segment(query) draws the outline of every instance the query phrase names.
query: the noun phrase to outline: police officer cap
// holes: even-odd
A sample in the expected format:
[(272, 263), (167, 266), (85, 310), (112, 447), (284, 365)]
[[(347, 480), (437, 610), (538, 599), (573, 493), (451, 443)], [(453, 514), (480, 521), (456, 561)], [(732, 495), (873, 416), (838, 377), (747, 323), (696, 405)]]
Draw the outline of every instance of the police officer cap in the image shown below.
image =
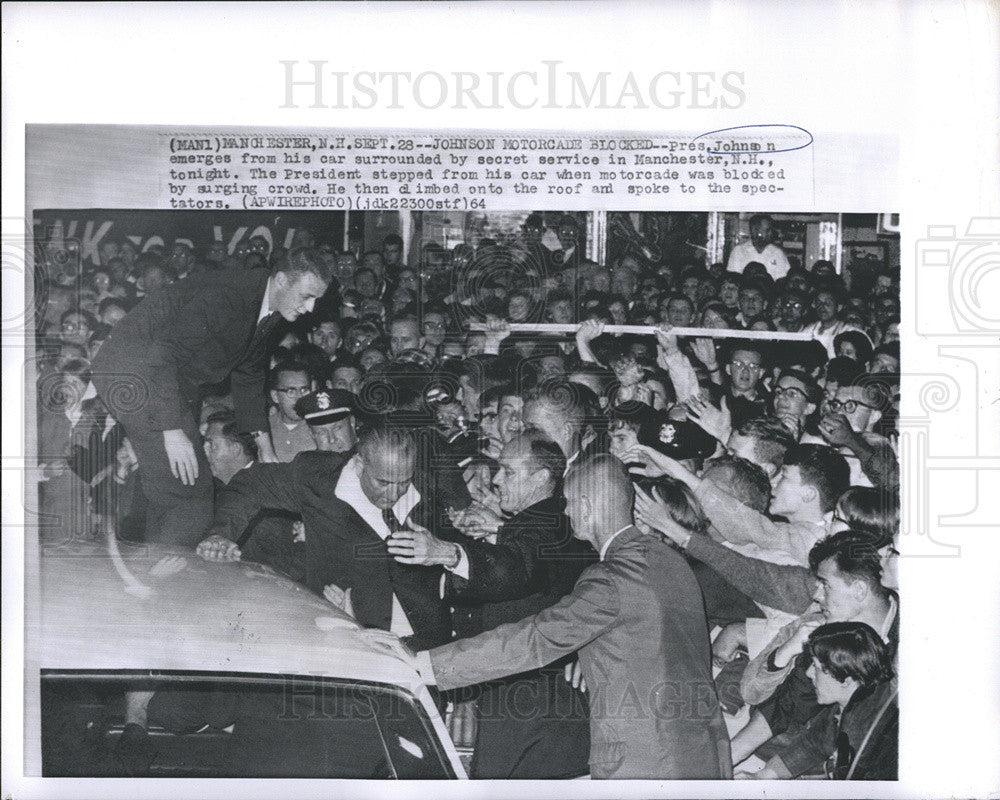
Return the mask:
[(317, 426), (324, 425), (344, 419), (354, 413), (356, 403), (355, 396), (346, 390), (338, 389), (324, 389), (304, 396), (296, 402), (295, 411), (301, 417), (311, 426)]

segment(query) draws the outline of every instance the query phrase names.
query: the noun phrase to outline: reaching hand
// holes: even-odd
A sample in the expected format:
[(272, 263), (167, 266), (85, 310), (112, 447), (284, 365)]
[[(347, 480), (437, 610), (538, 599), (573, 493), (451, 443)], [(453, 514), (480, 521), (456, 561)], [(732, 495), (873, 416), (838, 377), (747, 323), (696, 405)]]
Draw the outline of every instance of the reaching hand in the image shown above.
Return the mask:
[(635, 487), (635, 509), (636, 520), (661, 533), (680, 547), (685, 547), (689, 542), (692, 535), (691, 532), (679, 525), (670, 515), (666, 505), (653, 489), (653, 496), (646, 494), (641, 488)]
[(712, 404), (700, 397), (694, 397), (685, 402), (688, 410), (687, 418), (695, 423), (725, 446), (732, 431), (732, 420), (731, 413), (728, 407), (727, 399), (723, 397), (720, 409), (715, 408)]
[(456, 545), (440, 540), (428, 530), (411, 522), (411, 530), (396, 531), (386, 541), (388, 551), (397, 562), (406, 564), (427, 565), (451, 564), (455, 558)]
[(663, 323), (655, 332), (658, 348), (657, 362), (660, 367), (665, 370), (669, 369), (667, 357), (676, 354), (679, 350), (677, 342), (677, 336), (671, 333), (670, 334), (671, 326)]
[(495, 534), (504, 523), (503, 517), (487, 506), (475, 501), (470, 507), (461, 512), (448, 511), (449, 515), (454, 526), (460, 530), (463, 534), (472, 538), (482, 538), (489, 535)]
[(241, 560), (241, 552), (236, 543), (220, 535), (212, 534), (197, 545), (196, 552), (203, 560), (215, 562), (232, 562)]
[(641, 466), (634, 471), (641, 475), (649, 477), (658, 477), (665, 475), (689, 484), (694, 477), (692, 473), (675, 460), (646, 445), (636, 444), (619, 455), (619, 459), (626, 464), (637, 463)]
[(330, 584), (324, 587), (323, 596), (333, 605), (340, 609), (349, 616), (354, 616), (351, 598), (351, 588), (344, 590), (334, 584)]
[(501, 342), (510, 335), (511, 332), (509, 323), (505, 320), (491, 315), (487, 317), (487, 330), (485, 331), (486, 341), (486, 352), (491, 353), (495, 353), (498, 349)]
[(198, 476), (198, 463), (194, 447), (182, 429), (163, 430), (164, 447), (173, 475), (185, 485), (194, 485)]
[(588, 343), (603, 334), (605, 324), (602, 320), (590, 319), (581, 324), (576, 333), (576, 337), (578, 342)]
[(564, 670), (564, 676), (566, 681), (576, 688), (585, 693), (587, 689), (586, 683), (582, 673), (582, 669), (578, 660), (575, 660), (566, 664)]
[(358, 632), (361, 637), (376, 650), (401, 660), (417, 669), (417, 655), (394, 634), (380, 629), (369, 628)]
[(692, 350), (694, 354), (704, 365), (708, 370), (715, 370), (718, 366), (714, 340), (707, 337), (698, 337), (693, 340), (692, 345)]

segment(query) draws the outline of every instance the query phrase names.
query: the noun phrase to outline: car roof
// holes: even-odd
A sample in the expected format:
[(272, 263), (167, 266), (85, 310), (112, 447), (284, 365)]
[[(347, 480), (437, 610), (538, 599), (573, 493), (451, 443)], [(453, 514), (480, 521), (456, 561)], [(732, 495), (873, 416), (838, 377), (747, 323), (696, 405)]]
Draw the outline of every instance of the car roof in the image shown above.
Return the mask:
[(167, 670), (309, 675), (398, 685), (417, 695), (420, 683), (418, 674), (404, 661), (374, 649), (360, 634), (361, 628), (354, 620), (317, 595), (267, 566), (247, 562), (215, 563), (203, 561), (193, 551), (146, 544), (112, 543), (94, 542), (75, 542), (59, 547), (42, 547), (39, 560), (40, 613), (29, 615), (27, 633), (41, 669), (90, 670)]

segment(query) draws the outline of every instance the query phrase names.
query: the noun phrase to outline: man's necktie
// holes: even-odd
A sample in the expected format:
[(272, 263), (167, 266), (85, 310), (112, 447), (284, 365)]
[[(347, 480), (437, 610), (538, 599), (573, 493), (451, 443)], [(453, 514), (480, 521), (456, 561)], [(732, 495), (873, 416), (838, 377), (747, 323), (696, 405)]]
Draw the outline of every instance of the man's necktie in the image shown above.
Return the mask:
[(405, 529), (405, 526), (400, 523), (391, 507), (382, 510), (382, 517), (391, 534)]

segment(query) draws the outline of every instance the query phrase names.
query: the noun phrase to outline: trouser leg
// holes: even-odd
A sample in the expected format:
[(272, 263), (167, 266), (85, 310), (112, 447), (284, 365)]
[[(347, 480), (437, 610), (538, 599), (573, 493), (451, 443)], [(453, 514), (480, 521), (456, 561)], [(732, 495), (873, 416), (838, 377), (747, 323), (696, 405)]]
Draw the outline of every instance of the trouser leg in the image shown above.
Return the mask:
[(152, 429), (140, 415), (123, 415), (119, 418), (136, 454), (142, 489), (147, 501), (146, 526), (146, 541), (183, 547), (195, 545), (203, 539), (211, 524), (213, 512), (213, 486), (211, 473), (192, 414), (184, 423), (183, 430), (193, 444), (198, 462), (198, 476), (193, 485), (186, 485), (173, 475), (164, 447), (162, 431)]

